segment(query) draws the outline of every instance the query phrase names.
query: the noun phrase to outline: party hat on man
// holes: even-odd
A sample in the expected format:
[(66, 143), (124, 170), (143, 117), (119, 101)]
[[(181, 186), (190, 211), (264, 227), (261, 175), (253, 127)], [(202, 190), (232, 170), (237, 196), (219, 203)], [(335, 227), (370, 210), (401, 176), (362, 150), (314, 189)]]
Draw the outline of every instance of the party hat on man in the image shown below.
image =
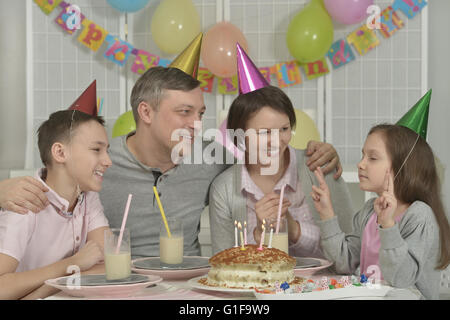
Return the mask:
[(94, 80), (89, 86), (75, 101), (69, 108), (69, 110), (76, 110), (95, 116), (97, 115), (97, 110), (96, 87), (96, 80)]
[(196, 79), (198, 74), (199, 61), (200, 57), (202, 38), (204, 34), (201, 33), (196, 37), (191, 42), (172, 62), (168, 67), (174, 67), (179, 69), (190, 75)]
[(241, 46), (237, 42), (237, 70), (238, 80), (239, 94), (245, 94), (262, 88), (270, 85), (246, 53)]
[(408, 128), (414, 131), (424, 138), (426, 141), (429, 109), (429, 105), (430, 103), (432, 90), (430, 89), (395, 125), (400, 125)]

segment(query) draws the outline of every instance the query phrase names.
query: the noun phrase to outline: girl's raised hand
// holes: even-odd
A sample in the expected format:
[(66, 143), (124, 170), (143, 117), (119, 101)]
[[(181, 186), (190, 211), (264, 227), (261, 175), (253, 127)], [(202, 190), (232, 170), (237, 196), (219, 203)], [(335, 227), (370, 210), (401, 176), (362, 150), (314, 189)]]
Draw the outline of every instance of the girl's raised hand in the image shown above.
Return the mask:
[(332, 218), (334, 215), (334, 211), (332, 205), (331, 198), (328, 186), (326, 182), (322, 171), (320, 167), (317, 167), (314, 173), (319, 183), (319, 186), (312, 185), (312, 189), (311, 196), (314, 202), (314, 206), (319, 213), (321, 220), (326, 220)]
[(385, 176), (382, 195), (375, 200), (374, 205), (374, 209), (377, 215), (378, 219), (378, 223), (384, 228), (389, 228), (395, 225), (394, 215), (397, 207), (397, 200), (394, 194), (394, 183), (393, 178), (388, 169)]

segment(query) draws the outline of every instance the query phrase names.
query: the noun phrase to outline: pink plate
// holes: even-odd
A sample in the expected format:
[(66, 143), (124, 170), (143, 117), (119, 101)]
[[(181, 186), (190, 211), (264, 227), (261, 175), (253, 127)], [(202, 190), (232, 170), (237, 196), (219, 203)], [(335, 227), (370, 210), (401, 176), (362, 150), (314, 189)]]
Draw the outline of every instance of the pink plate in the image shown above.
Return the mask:
[(310, 276), (321, 270), (325, 269), (331, 266), (333, 263), (327, 260), (323, 259), (314, 258), (315, 260), (319, 260), (321, 263), (321, 265), (316, 267), (304, 268), (295, 268), (294, 271), (295, 275), (301, 277)]
[(73, 288), (69, 286), (59, 284), (61, 279), (67, 278), (69, 283), (73, 283), (73, 276), (62, 277), (54, 279), (50, 279), (45, 281), (46, 284), (53, 287), (58, 289), (69, 295), (77, 297), (116, 297), (128, 297), (133, 295), (137, 293), (147, 287), (162, 281), (161, 277), (153, 275), (147, 275), (148, 281), (138, 283), (130, 284), (115, 285), (95, 286), (78, 286), (77, 288)]
[(159, 261), (159, 257), (141, 258), (132, 260), (132, 265), (131, 270), (136, 273), (147, 275), (156, 275), (161, 277), (165, 280), (185, 280), (190, 279), (194, 277), (208, 273), (210, 266), (206, 266), (209, 258), (205, 257), (184, 257), (185, 260), (187, 258), (204, 260), (204, 267), (188, 268), (173, 269), (155, 268), (135, 268), (134, 263), (145, 260), (155, 260)]

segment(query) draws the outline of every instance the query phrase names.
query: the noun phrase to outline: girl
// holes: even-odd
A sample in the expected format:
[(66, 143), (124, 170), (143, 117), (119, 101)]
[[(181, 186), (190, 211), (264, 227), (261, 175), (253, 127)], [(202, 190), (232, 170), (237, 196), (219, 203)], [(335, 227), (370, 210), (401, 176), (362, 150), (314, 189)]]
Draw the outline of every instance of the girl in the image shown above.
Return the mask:
[[(276, 220), (280, 198), (280, 189), (285, 186), (282, 210), (282, 215), (287, 217), (289, 253), (294, 256), (322, 256), (319, 245), (319, 231), (312, 218), (318, 216), (309, 197), (305, 197), (305, 192), (310, 192), (314, 176), (307, 166), (305, 150), (297, 150), (289, 146), (291, 131), (295, 126), (296, 122), (294, 109), (290, 100), (282, 90), (273, 86), (267, 86), (239, 96), (233, 101), (228, 114), (227, 129), (246, 131), (245, 137), (235, 137), (235, 145), (245, 145), (245, 165), (235, 165), (219, 175), (211, 185), (209, 210), (213, 253), (232, 247), (235, 243), (234, 238), (234, 221), (247, 222), (248, 243), (260, 243), (263, 220)], [(336, 203), (339, 211), (351, 210), (351, 203), (346, 185), (342, 179), (334, 180), (332, 175), (327, 175), (327, 180), (334, 191)], [(272, 131), (279, 131), (278, 139), (272, 139)], [(269, 156), (264, 160), (262, 154)], [(256, 161), (251, 160), (256, 154)], [(270, 230), (267, 222), (266, 231)]]
[(370, 130), (362, 150), (362, 159), (358, 165), (358, 170), (361, 190), (376, 192), (379, 197), (367, 201), (362, 209), (353, 217), (353, 232), (346, 235), (339, 229), (330, 199), (330, 192), (319, 167), (315, 172), (320, 187), (314, 186), (311, 194), (316, 208), (320, 215), (321, 243), (325, 256), (335, 262), (337, 271), (344, 274), (354, 273), (359, 265), (360, 273), (368, 276), (376, 270), (381, 270), (381, 278), (394, 287), (404, 288), (414, 286), (419, 290), (426, 299), (438, 299), (440, 274), (439, 269), (445, 269), (450, 261), (450, 239), (449, 226), (440, 197), (440, 188), (432, 150), (423, 138), (413, 131), (403, 126), (382, 124), (374, 127)]

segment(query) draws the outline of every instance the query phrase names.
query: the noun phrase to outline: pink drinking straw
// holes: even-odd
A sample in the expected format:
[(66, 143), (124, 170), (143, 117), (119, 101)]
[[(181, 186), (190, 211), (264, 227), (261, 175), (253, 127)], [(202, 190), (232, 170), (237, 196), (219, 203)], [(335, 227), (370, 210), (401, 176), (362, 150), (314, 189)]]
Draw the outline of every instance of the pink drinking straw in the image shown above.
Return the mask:
[(125, 227), (128, 214), (132, 197), (132, 194), (129, 194), (125, 210), (121, 227), (118, 241), (115, 254), (119, 254), (121, 244)]
[(281, 216), (282, 205), (283, 201), (285, 185), (283, 185), (281, 189), (279, 205), (278, 210), (277, 220), (276, 229), (276, 234), (280, 233), (279, 232), (279, 228)]

